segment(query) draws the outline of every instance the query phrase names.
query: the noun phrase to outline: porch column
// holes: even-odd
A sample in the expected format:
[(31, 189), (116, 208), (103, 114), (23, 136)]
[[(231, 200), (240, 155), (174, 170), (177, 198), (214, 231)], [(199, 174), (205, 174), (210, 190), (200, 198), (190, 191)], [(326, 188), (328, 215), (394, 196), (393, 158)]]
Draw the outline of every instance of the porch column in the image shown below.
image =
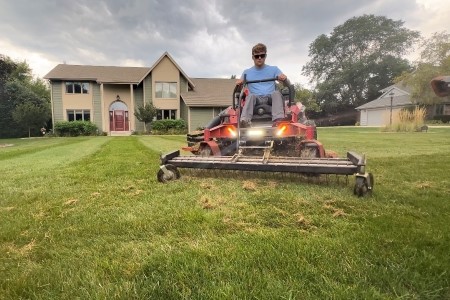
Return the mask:
[(131, 106), (129, 110), (128, 109), (129, 125), (129, 130), (131, 131), (135, 131), (136, 127), (135, 127), (136, 125), (134, 113), (135, 109), (134, 97), (133, 88), (133, 84), (130, 84), (130, 96)]
[(104, 97), (104, 85), (102, 82), (100, 85), (100, 91), (101, 109), (101, 113), (103, 117), (102, 120), (102, 128), (104, 132), (108, 132), (110, 131), (109, 126), (109, 112), (108, 108), (105, 108)]

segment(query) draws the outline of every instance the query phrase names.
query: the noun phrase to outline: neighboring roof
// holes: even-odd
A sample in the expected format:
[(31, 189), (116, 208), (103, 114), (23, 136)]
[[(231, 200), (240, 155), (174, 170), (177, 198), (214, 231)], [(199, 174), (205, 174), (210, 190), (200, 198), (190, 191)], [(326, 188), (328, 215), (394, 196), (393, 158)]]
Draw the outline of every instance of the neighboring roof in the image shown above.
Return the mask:
[(59, 64), (46, 75), (44, 77), (45, 79), (54, 80), (91, 80), (100, 83), (124, 83), (137, 84), (141, 82), (149, 72), (151, 68), (145, 67), (129, 67), (107, 66), (99, 66), (77, 65)]
[(392, 107), (403, 107), (408, 106), (413, 104), (411, 100), (410, 93), (406, 90), (410, 90), (399, 84), (395, 84), (381, 90), (383, 94), (378, 98), (363, 105), (356, 107), (356, 110), (368, 109), (385, 108), (391, 106), (391, 95), (392, 97)]
[(195, 85), (195, 89), (191, 90), (187, 92), (182, 92), (181, 95), (187, 106), (194, 107), (226, 107), (232, 104), (234, 88), (236, 84), (236, 79), (229, 79), (207, 78), (191, 78), (191, 80)]

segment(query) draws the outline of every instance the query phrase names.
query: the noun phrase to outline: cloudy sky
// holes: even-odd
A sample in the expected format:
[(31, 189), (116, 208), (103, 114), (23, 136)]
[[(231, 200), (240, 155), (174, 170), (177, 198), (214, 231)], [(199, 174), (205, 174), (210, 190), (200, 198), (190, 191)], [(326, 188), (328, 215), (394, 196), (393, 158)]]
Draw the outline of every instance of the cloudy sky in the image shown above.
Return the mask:
[(250, 48), (259, 41), (268, 45), (268, 56), (266, 63), (278, 66), (293, 82), (306, 83), (307, 79), (301, 76), (301, 68), (308, 60), (308, 46), (319, 34), (330, 34), (334, 28), (352, 17), (370, 14), (403, 21), (406, 28), (419, 31), (426, 37), (437, 31), (450, 31), (450, 1), (446, 0), (232, 0), (108, 0), (104, 1), (82, 0), (0, 0), (0, 53), (20, 61), (26, 60), (36, 76), (42, 77), (59, 63), (110, 66), (151, 66), (166, 50), (190, 77), (209, 77), (228, 78), (233, 74), (240, 76), (242, 70), (252, 65)]

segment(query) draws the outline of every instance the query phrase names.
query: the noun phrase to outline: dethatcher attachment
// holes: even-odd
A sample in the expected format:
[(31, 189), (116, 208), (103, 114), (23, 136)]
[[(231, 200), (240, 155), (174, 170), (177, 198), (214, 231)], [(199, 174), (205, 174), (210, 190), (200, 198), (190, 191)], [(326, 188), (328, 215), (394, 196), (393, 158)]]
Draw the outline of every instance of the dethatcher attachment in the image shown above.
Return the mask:
[(205, 157), (197, 156), (180, 156), (180, 151), (176, 150), (161, 157), (161, 165), (157, 175), (158, 181), (163, 183), (180, 178), (179, 168), (222, 170), (254, 171), (259, 172), (271, 172), (294, 173), (303, 174), (308, 176), (324, 174), (351, 175), (355, 175), (356, 179), (354, 190), (354, 194), (361, 197), (372, 191), (373, 185), (373, 174), (365, 172), (365, 157), (352, 152), (347, 152), (347, 158), (312, 158), (290, 157), (271, 157), (267, 158), (263, 157), (247, 156), (236, 154), (232, 156), (209, 156)]
[(271, 102), (257, 102), (251, 122), (244, 128), (240, 126), (239, 117), (246, 96), (245, 85), (257, 82), (272, 81), (276, 79), (266, 79), (257, 81), (245, 81), (241, 91), (237, 86), (233, 92), (233, 98), (232, 105), (223, 111), (208, 124), (204, 130), (188, 134), (187, 138), (188, 146), (182, 149), (195, 155), (180, 155), (179, 149), (161, 156), (161, 166), (157, 176), (158, 180), (163, 183), (180, 178), (179, 168), (246, 171), (255, 172), (273, 172), (301, 174), (313, 177), (323, 174), (350, 175), (355, 175), (356, 179), (354, 190), (354, 194), (360, 197), (372, 192), (374, 182), (372, 174), (365, 172), (366, 161), (365, 157), (353, 152), (348, 152), (346, 158), (336, 158), (325, 150), (323, 146), (317, 139), (317, 132), (314, 123), (306, 119), (304, 112), (305, 108), (299, 103), (294, 103), (294, 86), (289, 84), (286, 88), (281, 91), (285, 101), (285, 118), (272, 122), (271, 111)]

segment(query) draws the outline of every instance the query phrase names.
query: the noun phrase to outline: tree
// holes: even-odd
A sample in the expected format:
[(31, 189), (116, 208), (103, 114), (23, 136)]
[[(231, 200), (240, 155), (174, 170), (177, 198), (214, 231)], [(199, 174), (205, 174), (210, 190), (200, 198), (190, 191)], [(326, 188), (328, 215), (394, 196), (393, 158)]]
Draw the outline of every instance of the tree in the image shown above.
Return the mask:
[(409, 62), (402, 58), (420, 36), (418, 32), (403, 28), (403, 21), (395, 21), (382, 16), (364, 15), (349, 19), (344, 24), (337, 26), (329, 36), (323, 34), (316, 38), (309, 46), (309, 55), (312, 59), (301, 69), (304, 75), (311, 77), (310, 83), (315, 84), (315, 92), (319, 104), (325, 112), (331, 113), (361, 105), (376, 98), (379, 94), (379, 90), (391, 84), (392, 80), (404, 71), (409, 69)]
[(28, 136), (31, 137), (31, 128), (35, 128), (39, 129), (46, 125), (46, 122), (51, 118), (50, 110), (46, 106), (29, 102), (25, 102), (16, 106), (16, 107), (12, 113), (12, 116), (15, 122), (22, 125), (28, 127)]
[(314, 93), (310, 90), (306, 88), (304, 88), (300, 83), (296, 83), (294, 84), (295, 90), (295, 99), (299, 101), (305, 106), (306, 110), (306, 112), (320, 112), (320, 108), (316, 100)]
[(432, 104), (444, 101), (445, 98), (436, 97), (430, 86), (430, 81), (435, 77), (441, 75), (450, 75), (450, 34), (444, 31), (445, 32), (435, 33), (430, 37), (421, 41), (420, 46), (420, 57), (415, 64), (415, 69), (411, 72), (406, 72), (396, 78), (396, 82), (401, 82), (403, 85), (411, 88), (411, 98), (414, 102), (422, 104)]
[[(50, 90), (43, 80), (32, 76), (31, 70), (26, 62), (15, 62), (6, 56), (0, 55), (0, 137), (19, 137), (25, 135), (25, 129), (28, 129), (28, 135), (30, 135), (30, 129), (36, 126), (29, 127), (30, 123), (24, 122), (18, 123), (19, 118), (13, 118), (13, 114), (18, 106), (29, 102), (35, 107), (43, 108), (39, 110), (40, 114), (47, 117), (47, 121), (49, 121), (51, 112), (50, 103)], [(36, 133), (39, 133), (39, 128), (36, 128)], [(30, 104), (22, 107), (30, 107)]]
[(134, 114), (139, 121), (144, 122), (144, 131), (147, 131), (146, 126), (153, 121), (154, 117), (155, 117), (157, 112), (157, 108), (151, 103), (146, 102), (142, 105), (139, 105), (136, 110)]

